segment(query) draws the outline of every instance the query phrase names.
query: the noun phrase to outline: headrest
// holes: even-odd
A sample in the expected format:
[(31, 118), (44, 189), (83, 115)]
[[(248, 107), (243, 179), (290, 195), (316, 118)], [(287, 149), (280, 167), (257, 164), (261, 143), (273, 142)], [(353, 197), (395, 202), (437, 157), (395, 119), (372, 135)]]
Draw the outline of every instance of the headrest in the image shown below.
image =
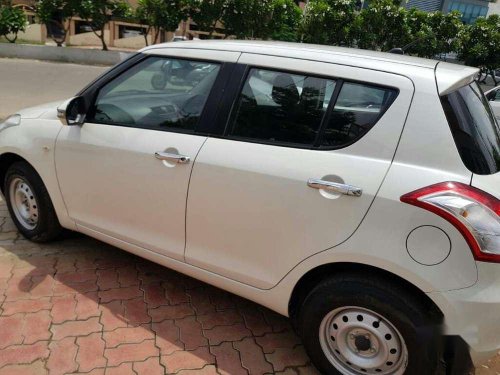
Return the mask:
[(295, 105), (299, 102), (300, 98), (299, 92), (295, 83), (291, 75), (287, 74), (280, 74), (275, 77), (273, 84), (272, 97), (275, 102), (280, 105), (284, 107), (291, 107)]

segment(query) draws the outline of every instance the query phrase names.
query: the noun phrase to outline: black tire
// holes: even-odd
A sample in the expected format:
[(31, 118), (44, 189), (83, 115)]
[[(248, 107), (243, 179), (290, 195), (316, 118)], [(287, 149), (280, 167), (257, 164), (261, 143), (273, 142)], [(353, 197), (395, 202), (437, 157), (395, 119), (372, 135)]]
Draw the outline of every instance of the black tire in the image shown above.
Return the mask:
[[(20, 161), (12, 164), (7, 170), (4, 181), (4, 194), (10, 214), (16, 226), (21, 234), (28, 239), (34, 242), (47, 242), (56, 238), (61, 234), (62, 230), (49, 195), (39, 175), (28, 163)], [(35, 201), (37, 205), (38, 213), (37, 212), (38, 220), (33, 228), (28, 228), (17, 218), (13, 208), (9, 191), (10, 186), (13, 181), (19, 178), (26, 182), (33, 193)]]
[[(418, 298), (408, 293), (402, 288), (382, 278), (349, 274), (345, 274), (329, 278), (321, 282), (306, 296), (297, 316), (297, 330), (312, 361), (323, 374), (331, 374), (335, 375), (349, 373), (336, 368), (323, 351), (320, 341), (320, 329), (323, 318), (332, 311), (344, 307), (359, 307), (376, 313), (392, 324), (397, 330), (404, 341), (408, 354), (405, 375), (431, 375), (439, 373), (441, 354), (442, 335), (441, 330), (441, 316)], [(355, 368), (361, 374), (366, 373), (361, 368)]]

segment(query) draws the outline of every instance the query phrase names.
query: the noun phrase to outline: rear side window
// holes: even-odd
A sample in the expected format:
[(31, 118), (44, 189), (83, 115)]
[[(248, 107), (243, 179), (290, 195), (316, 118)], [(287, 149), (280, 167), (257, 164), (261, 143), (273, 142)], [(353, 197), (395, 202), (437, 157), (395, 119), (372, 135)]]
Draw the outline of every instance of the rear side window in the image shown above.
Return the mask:
[(497, 122), (492, 112), (491, 108), (478, 84), (474, 82), (440, 98), (455, 142), (462, 160), (466, 167), (473, 173), (484, 175), (497, 173), (500, 169), (500, 130)]
[(273, 143), (286, 143), (312, 146), (316, 139), (331, 96), (335, 85), (335, 81), (308, 76), (256, 69), (252, 68), (237, 101), (236, 108), (229, 131), (229, 135), (234, 137)]
[(333, 147), (348, 144), (360, 138), (370, 129), (374, 126), (385, 110), (392, 102), (395, 98), (397, 93), (394, 89), (383, 88), (356, 83), (345, 82), (342, 86), (340, 93), (334, 107), (332, 114), (329, 118), (325, 132), (322, 138), (322, 146)]
[(345, 147), (363, 136), (375, 124), (397, 95), (397, 90), (364, 84), (297, 74), (259, 69), (251, 69), (235, 105), (228, 129), (227, 135), (233, 138), (275, 144), (308, 148), (334, 148)]

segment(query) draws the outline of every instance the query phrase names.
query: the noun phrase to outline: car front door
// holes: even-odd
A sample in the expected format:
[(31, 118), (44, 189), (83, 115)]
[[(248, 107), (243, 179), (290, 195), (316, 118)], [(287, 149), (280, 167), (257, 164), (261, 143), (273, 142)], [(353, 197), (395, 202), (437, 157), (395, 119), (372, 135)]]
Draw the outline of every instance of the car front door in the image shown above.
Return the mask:
[(414, 88), (411, 81), (404, 77), (381, 72), (311, 61), (243, 54), (238, 62), (249, 66), (223, 133), (208, 138), (200, 151), (192, 172), (187, 209), (186, 262), (255, 287), (265, 289), (273, 287), (295, 266), (307, 257), (332, 247), (348, 239), (358, 227), (374, 199), (393, 158), (411, 101)]
[[(203, 60), (198, 57), (196, 51), (191, 51), (191, 57), (148, 56), (96, 90), (95, 99), (82, 126), (64, 126), (59, 135), (56, 144), (56, 168), (61, 190), (70, 216), (82, 231), (89, 233), (95, 232), (145, 248), (179, 260), (184, 260), (185, 234), (185, 210), (188, 185), (193, 163), (206, 137), (198, 134), (197, 130), (217, 105), (214, 101), (220, 95), (216, 90), (222, 91), (220, 81), (227, 67), (237, 60), (239, 54), (224, 54), (225, 62)], [(207, 52), (197, 52), (206, 58)]]

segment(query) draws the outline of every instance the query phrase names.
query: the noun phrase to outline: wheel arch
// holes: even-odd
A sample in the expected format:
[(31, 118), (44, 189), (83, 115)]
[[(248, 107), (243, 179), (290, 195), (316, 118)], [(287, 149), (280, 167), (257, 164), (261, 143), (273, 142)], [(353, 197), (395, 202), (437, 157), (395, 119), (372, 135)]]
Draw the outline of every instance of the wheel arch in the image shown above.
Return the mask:
[(0, 155), (0, 189), (3, 194), (5, 194), (4, 187), (4, 182), (7, 171), (12, 164), (16, 162), (21, 162), (19, 161), (25, 162), (30, 165), (31, 168), (36, 171), (34, 167), (29, 161), (17, 154), (12, 152), (8, 152)]
[(300, 306), (310, 291), (323, 280), (329, 277), (340, 274), (360, 275), (360, 277), (366, 277), (367, 274), (372, 278), (376, 278), (391, 282), (417, 298), (420, 303), (439, 317), (445, 316), (442, 311), (426, 293), (416, 286), (403, 278), (386, 270), (377, 267), (359, 263), (347, 262), (337, 262), (320, 265), (310, 270), (301, 277), (294, 287), (291, 294), (288, 305), (288, 313), (290, 318), (294, 321)]

